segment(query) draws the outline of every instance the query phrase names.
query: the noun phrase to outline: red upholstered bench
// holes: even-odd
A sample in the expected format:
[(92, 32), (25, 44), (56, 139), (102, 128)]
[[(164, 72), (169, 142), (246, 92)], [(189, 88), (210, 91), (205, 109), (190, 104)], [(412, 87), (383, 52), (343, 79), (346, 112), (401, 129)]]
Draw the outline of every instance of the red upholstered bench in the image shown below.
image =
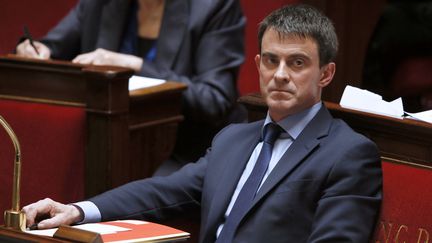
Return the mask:
[[(0, 99), (0, 114), (11, 126), (20, 141), (22, 166), (21, 173), (21, 207), (27, 204), (49, 196), (54, 199), (63, 202), (71, 202), (84, 199), (84, 177), (86, 113), (84, 109), (79, 107), (64, 106), (4, 99)], [(14, 146), (4, 129), (0, 127), (0, 211), (11, 209), (12, 205), (12, 186), (14, 155)], [(0, 217), (0, 224), (3, 224), (3, 217)]]
[(377, 243), (398, 242), (412, 243), (429, 242), (432, 240), (432, 189), (430, 188), (432, 184), (432, 166), (428, 166), (383, 158), (382, 164), (383, 174), (383, 199), (380, 216), (376, 226), (375, 233), (371, 242)]

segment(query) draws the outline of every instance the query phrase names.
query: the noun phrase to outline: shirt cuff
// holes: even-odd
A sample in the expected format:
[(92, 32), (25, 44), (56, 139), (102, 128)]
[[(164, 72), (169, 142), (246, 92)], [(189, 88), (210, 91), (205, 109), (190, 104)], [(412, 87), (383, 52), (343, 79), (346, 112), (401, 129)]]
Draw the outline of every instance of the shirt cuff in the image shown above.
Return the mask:
[(89, 223), (100, 222), (101, 220), (101, 215), (99, 210), (95, 204), (93, 202), (89, 201), (83, 201), (81, 202), (73, 203), (73, 205), (77, 206), (82, 209), (83, 214), (83, 220), (76, 223), (79, 224)]

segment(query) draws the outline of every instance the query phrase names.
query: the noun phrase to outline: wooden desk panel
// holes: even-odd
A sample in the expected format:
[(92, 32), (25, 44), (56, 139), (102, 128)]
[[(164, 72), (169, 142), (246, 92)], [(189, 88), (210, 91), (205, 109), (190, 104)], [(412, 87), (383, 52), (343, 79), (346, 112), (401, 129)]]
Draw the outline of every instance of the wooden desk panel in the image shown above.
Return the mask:
[(10, 242), (33, 243), (37, 242), (38, 243), (69, 243), (72, 241), (63, 240), (55, 238), (30, 234), (12, 229), (4, 228), (4, 226), (0, 225), (0, 242)]
[(177, 125), (183, 118), (181, 114), (181, 94), (187, 85), (174, 82), (167, 82), (161, 85), (128, 92), (128, 79), (133, 74), (132, 70), (123, 68), (106, 66), (89, 66), (60, 61), (46, 61), (7, 56), (0, 58), (0, 98), (23, 101), (81, 107), (86, 111), (87, 122), (85, 174), (85, 193), (87, 197), (98, 194), (111, 188), (133, 180), (150, 176), (158, 165), (170, 155), (174, 145)]

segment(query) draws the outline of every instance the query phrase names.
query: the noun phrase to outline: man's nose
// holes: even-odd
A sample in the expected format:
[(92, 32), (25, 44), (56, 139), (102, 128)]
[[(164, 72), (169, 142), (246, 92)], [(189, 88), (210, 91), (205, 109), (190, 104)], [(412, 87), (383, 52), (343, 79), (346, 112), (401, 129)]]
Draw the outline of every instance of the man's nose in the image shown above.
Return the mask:
[(281, 62), (276, 71), (274, 75), (275, 81), (286, 82), (290, 81), (289, 80), (289, 76), (288, 69), (285, 63)]

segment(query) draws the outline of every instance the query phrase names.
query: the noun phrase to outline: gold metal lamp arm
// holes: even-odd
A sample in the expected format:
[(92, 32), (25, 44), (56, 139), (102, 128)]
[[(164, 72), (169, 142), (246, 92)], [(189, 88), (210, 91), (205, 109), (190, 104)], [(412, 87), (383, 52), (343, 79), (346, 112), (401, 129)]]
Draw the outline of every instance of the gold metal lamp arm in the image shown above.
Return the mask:
[(24, 213), (20, 211), (20, 190), (21, 168), (21, 151), (19, 142), (14, 132), (8, 123), (4, 119), (1, 115), (0, 118), (0, 123), (6, 131), (10, 137), (13, 143), (15, 150), (14, 172), (13, 177), (12, 205), (12, 209), (4, 211), (5, 225), (6, 227), (13, 228), (19, 230), (24, 231), (26, 222)]

